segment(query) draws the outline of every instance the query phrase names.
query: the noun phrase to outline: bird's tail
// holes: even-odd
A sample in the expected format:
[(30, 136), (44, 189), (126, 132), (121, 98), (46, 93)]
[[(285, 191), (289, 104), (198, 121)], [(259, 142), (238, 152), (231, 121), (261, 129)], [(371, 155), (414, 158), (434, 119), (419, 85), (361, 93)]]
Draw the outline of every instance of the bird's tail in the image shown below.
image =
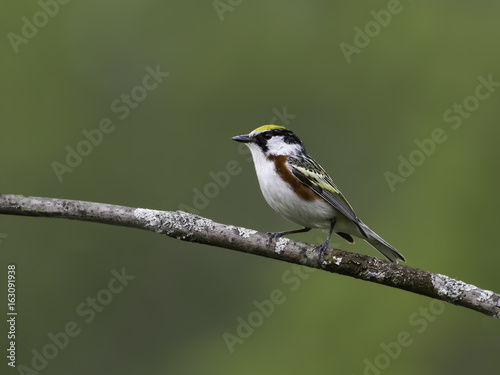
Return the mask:
[(396, 262), (396, 264), (398, 260), (406, 261), (403, 255), (400, 253), (392, 246), (363, 223), (360, 220), (358, 224), (360, 228), (361, 228), (365, 235), (365, 241), (367, 242), (392, 262)]

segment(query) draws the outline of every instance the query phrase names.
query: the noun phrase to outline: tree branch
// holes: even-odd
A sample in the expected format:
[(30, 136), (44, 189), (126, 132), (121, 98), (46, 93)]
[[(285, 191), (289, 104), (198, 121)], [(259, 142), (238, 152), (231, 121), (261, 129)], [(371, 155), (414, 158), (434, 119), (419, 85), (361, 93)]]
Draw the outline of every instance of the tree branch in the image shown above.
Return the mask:
[(318, 253), (313, 245), (282, 238), (273, 243), (269, 243), (267, 235), (254, 230), (217, 223), (196, 215), (180, 211), (162, 211), (82, 201), (34, 197), (26, 197), (18, 195), (0, 195), (0, 214), (52, 217), (94, 222), (143, 229), (166, 235), (181, 240), (216, 246), (298, 264), (401, 289), (469, 308), (496, 318), (500, 318), (500, 295), (445, 276), (359, 254), (351, 253), (336, 249), (326, 251), (322, 259), (318, 259)]

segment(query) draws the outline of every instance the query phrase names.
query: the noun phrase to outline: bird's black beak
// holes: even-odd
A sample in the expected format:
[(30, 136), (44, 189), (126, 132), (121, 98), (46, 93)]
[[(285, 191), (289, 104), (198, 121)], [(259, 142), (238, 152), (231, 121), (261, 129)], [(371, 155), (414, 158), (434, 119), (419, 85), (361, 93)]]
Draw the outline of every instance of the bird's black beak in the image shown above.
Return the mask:
[(239, 142), (246, 143), (252, 142), (252, 137), (251, 139), (249, 135), (241, 135), (233, 137), (232, 136), (232, 140)]

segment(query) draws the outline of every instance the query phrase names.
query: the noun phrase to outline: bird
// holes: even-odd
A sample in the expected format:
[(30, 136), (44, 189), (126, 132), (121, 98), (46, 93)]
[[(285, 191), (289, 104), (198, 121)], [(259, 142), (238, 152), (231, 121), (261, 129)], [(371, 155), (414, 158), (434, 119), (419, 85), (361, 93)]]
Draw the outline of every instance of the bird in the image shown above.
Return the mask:
[(328, 236), (325, 242), (317, 247), (320, 259), (328, 248), (333, 232), (351, 244), (355, 242), (353, 237), (361, 238), (385, 256), (390, 262), (406, 261), (403, 255), (361, 221), (356, 215), (352, 207), (324, 169), (308, 154), (301, 139), (290, 130), (283, 126), (277, 125), (265, 125), (257, 128), (248, 134), (235, 136), (231, 140), (246, 144), (251, 152), (261, 191), (267, 203), (279, 214), (290, 221), (302, 226), (302, 229), (279, 232), (269, 232), (269, 239), (273, 240), (289, 234), (308, 232), (313, 229), (328, 229)]

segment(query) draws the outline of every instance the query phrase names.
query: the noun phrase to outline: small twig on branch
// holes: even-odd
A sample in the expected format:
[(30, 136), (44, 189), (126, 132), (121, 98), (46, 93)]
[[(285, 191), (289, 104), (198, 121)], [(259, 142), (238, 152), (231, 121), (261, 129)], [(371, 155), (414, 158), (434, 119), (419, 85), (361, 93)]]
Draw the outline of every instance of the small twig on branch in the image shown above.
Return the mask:
[(500, 295), (454, 279), (444, 275), (436, 274), (414, 268), (359, 254), (351, 253), (336, 249), (326, 251), (322, 260), (318, 259), (318, 253), (313, 245), (282, 238), (270, 244), (266, 234), (244, 228), (221, 224), (196, 215), (180, 211), (162, 211), (82, 201), (0, 194), (0, 214), (50, 217), (95, 222), (142, 229), (166, 235), (181, 240), (210, 245), (281, 260), (398, 288), (472, 309), (496, 318), (500, 318)]

